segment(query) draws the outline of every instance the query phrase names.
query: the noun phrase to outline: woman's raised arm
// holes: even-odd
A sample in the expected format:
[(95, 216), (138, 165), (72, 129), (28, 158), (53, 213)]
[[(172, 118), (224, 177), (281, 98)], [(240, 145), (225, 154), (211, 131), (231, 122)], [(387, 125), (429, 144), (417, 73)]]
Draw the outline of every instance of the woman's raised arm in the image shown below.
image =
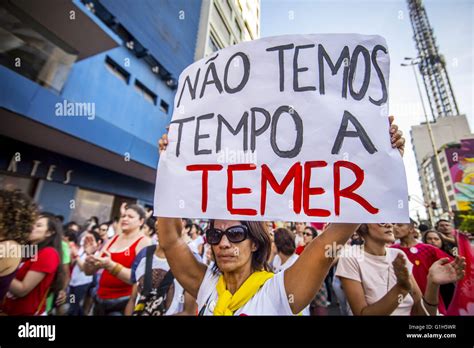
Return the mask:
[[(196, 259), (189, 247), (180, 236), (182, 228), (181, 218), (174, 218), (158, 217), (156, 225), (160, 246), (162, 247), (173, 274), (186, 291), (196, 298), (201, 284), (206, 272), (207, 267)], [(166, 150), (168, 143), (167, 134), (164, 134), (159, 141), (159, 147), (160, 153)]]
[(198, 261), (187, 244), (179, 236), (181, 229), (181, 220), (176, 218), (166, 218), (160, 217), (157, 221), (157, 229), (160, 246), (164, 251), (172, 272), (175, 277), (185, 290), (191, 294), (195, 298), (196, 298), (207, 268), (204, 264)]

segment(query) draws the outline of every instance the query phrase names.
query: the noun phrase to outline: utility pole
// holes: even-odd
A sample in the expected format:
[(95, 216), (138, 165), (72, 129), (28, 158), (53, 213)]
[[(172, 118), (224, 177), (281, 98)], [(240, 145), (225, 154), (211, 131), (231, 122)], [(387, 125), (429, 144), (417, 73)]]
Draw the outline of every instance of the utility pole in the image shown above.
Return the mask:
[[(422, 60), (419, 58), (406, 58), (404, 59), (410, 62), (406, 63), (402, 63), (401, 66), (412, 66), (417, 88), (422, 106), (427, 128), (435, 159), (436, 169), (438, 172), (441, 183), (441, 192), (447, 207), (447, 211), (451, 216), (452, 211), (451, 207), (449, 203), (448, 193), (446, 187), (446, 183), (443, 176), (441, 166), (440, 160), (438, 154), (438, 150), (432, 130), (431, 124), (428, 118), (428, 115), (423, 101), (421, 89), (418, 80), (416, 72), (415, 65), (420, 64)], [(432, 218), (430, 215), (430, 221)]]
[(431, 26), (427, 14), (423, 5), (422, 0), (407, 0), (410, 18), (413, 30), (415, 43), (420, 59), (418, 66), (423, 80), (434, 122), (439, 117), (459, 115), (458, 107), (446, 68), (446, 63), (442, 54), (439, 53), (432, 27)]

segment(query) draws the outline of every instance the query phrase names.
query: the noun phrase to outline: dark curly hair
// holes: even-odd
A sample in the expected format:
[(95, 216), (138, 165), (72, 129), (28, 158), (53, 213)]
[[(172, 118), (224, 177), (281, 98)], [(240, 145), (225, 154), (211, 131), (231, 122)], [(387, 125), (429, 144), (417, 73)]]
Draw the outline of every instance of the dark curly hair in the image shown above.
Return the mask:
[(18, 190), (11, 191), (9, 190), (0, 190), (0, 240), (13, 240), (21, 244), (27, 244), (29, 235), (31, 233), (33, 225), (37, 217), (37, 206), (30, 197)]

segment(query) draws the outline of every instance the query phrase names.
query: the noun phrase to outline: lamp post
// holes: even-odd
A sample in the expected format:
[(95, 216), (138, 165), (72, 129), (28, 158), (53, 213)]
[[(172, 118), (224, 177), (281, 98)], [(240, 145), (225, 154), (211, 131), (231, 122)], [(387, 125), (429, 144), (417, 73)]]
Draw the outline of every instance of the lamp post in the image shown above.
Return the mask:
[[(431, 226), (434, 226), (434, 221), (433, 216), (432, 209), (429, 203), (426, 203), (426, 201), (415, 195), (409, 195), (409, 201), (413, 200), (414, 201), (420, 204), (424, 207), (428, 209), (428, 216)], [(418, 220), (420, 221), (418, 209), (417, 212)], [(426, 181), (425, 184), (427, 187)], [(423, 178), (424, 180), (424, 175)]]
[(438, 171), (441, 183), (442, 189), (441, 187), (442, 194), (446, 203), (448, 212), (451, 216), (452, 211), (451, 207), (449, 203), (448, 193), (446, 187), (446, 183), (442, 172), (440, 160), (438, 154), (436, 143), (434, 137), (429, 119), (425, 107), (422, 96), (421, 90), (416, 72), (415, 65), (420, 64), (422, 58), (410, 58), (406, 57), (405, 59), (408, 63), (401, 63), (401, 66), (412, 66), (413, 71), (418, 91), (424, 114), (428, 132), (430, 139), (435, 159), (436, 166)]

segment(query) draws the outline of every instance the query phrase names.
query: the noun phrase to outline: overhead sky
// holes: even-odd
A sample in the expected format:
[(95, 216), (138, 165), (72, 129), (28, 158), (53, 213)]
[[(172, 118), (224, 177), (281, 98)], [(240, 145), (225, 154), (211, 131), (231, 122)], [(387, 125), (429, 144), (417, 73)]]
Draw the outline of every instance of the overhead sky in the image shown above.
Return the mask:
[[(416, 57), (417, 55), (406, 1), (394, 0), (261, 0), (261, 37), (289, 34), (326, 33), (344, 33), (377, 34), (385, 37), (389, 49), (391, 60), (389, 94), (389, 113), (396, 116), (396, 122), (404, 133), (407, 140), (406, 151), (404, 159), (410, 197), (410, 215), (416, 218), (417, 210), (422, 217), (426, 217), (425, 209), (420, 203), (422, 195), (409, 133), (411, 126), (420, 124), (424, 119), (420, 98), (416, 88), (415, 79), (412, 68), (400, 66), (405, 57)], [(427, 0), (423, 2), (436, 38), (439, 49), (446, 59), (448, 72), (461, 113), (466, 114), (471, 127), (474, 132), (474, 95), (473, 91), (474, 71), (473, 65), (474, 49), (474, 0)], [(429, 109), (425, 93), (423, 95), (428, 113)]]

